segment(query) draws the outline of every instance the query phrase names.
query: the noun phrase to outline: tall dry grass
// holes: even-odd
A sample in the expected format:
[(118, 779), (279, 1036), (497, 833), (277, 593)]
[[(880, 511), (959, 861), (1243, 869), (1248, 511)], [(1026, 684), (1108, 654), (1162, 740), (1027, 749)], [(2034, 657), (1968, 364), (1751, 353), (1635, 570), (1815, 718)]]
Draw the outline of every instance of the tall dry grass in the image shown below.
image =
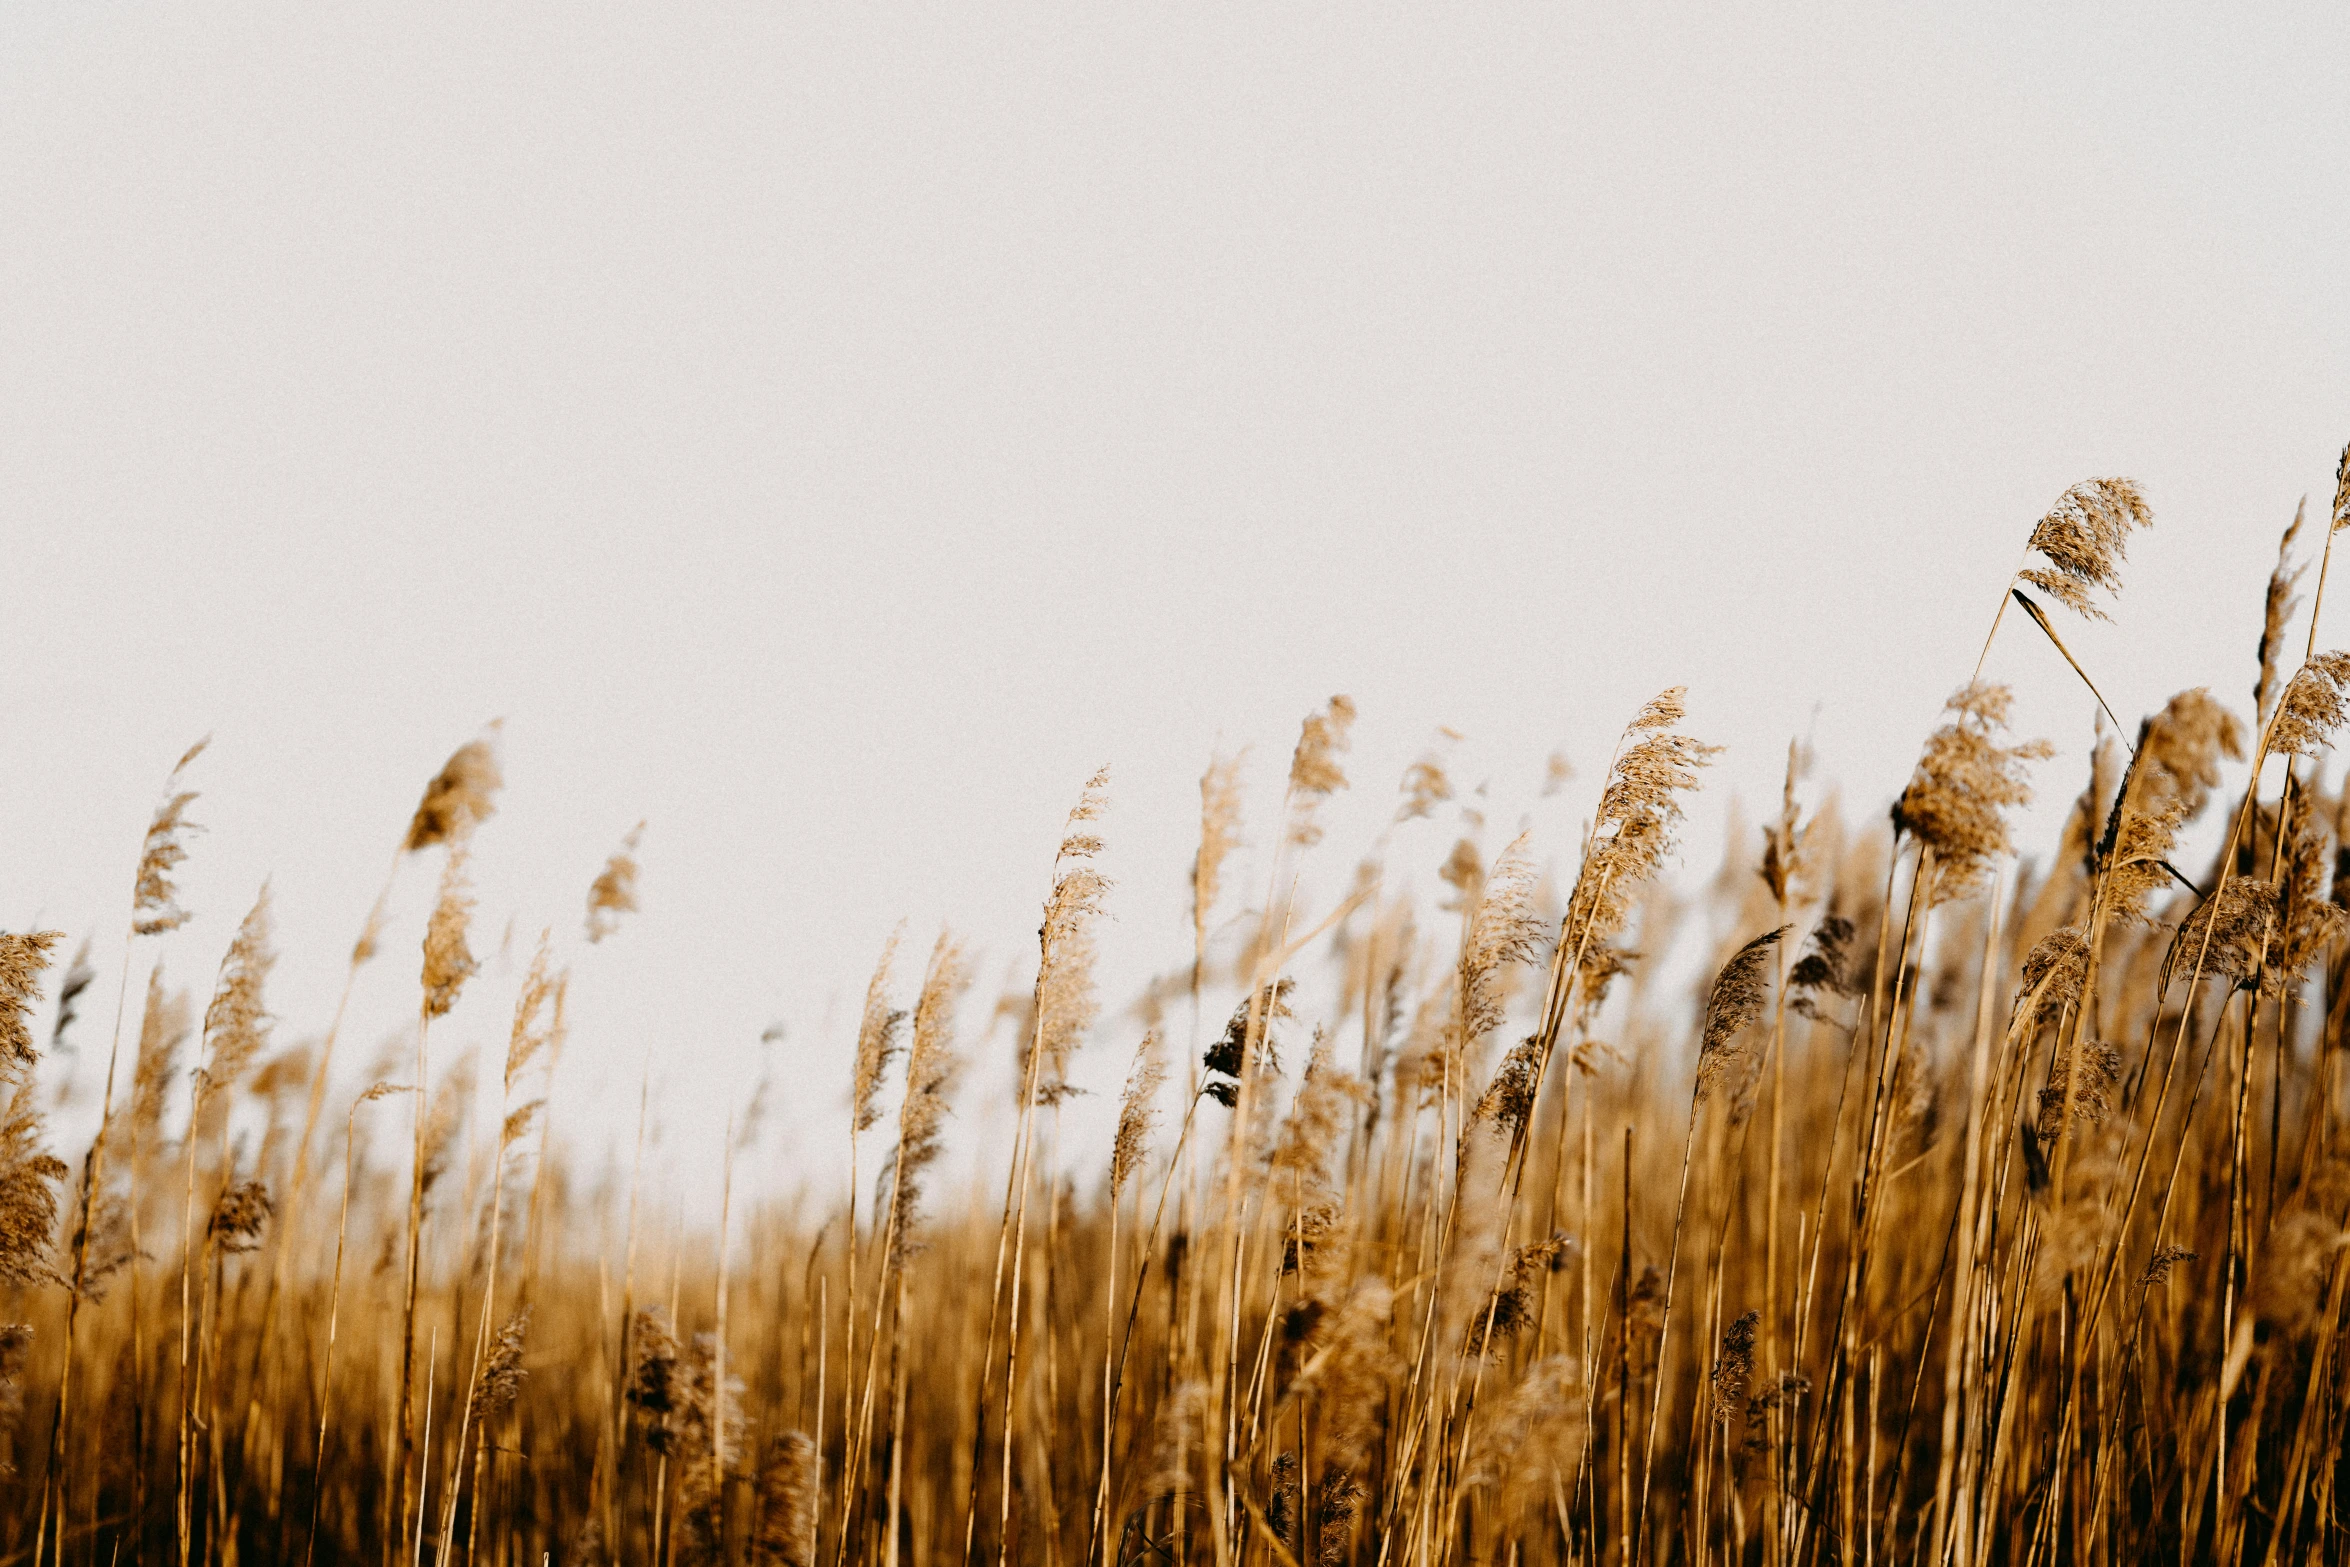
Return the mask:
[[(1263, 1564), (2293, 1562), (2350, 1557), (2340, 1502), (2350, 1385), (2342, 1354), (2350, 1278), (2350, 794), (2327, 791), (2320, 762), (2350, 712), (2350, 658), (2316, 642), (2333, 534), (2350, 523), (2350, 453), (2343, 457), (2299, 660), (2286, 648), (2311, 550), (2297, 516), (2247, 641), (2250, 721), (2200, 689), (2102, 734), (2059, 842), (2019, 861), (2011, 818), (2046, 780), (2044, 746), (2008, 733), (2009, 692), (1967, 675), (1883, 826), (1849, 828), (1793, 746), (1778, 814), (1699, 897), (1721, 945), (1686, 998), (1656, 973), (1680, 906), (1659, 879), (1711, 755), (1670, 690), (1629, 717), (1579, 843), (1459, 843), (1439, 866), (1394, 865), (1383, 833), (1345, 896), (1315, 902), (1301, 873), (1346, 774), (1354, 704), (1338, 697), (1303, 721), (1251, 907), (1234, 909), (1240, 759), (1209, 764), (1189, 885), (1191, 939), (1132, 1009), (1106, 1013), (1094, 983), (1095, 922), (1120, 897), (1098, 866), (1116, 818), (1106, 773), (1086, 781), (1039, 883), (1032, 984), (980, 1016), (964, 937), (942, 933), (916, 979), (885, 948), (845, 1055), (848, 1164), (792, 1203), (737, 1188), (756, 1104), (729, 1125), (721, 1206), (697, 1229), (654, 1211), (641, 1156), (596, 1184), (546, 1123), (565, 1030), (565, 976), (544, 943), (516, 997), (494, 1124), (468, 1125), (472, 1059), (439, 1059), (435, 1027), (473, 976), (466, 854), (500, 787), (493, 734), (462, 748), (431, 781), (391, 863), (444, 856), (416, 968), (388, 966), (383, 897), (352, 947), (347, 981), (402, 987), (417, 1021), (359, 1090), (332, 1071), (341, 1003), (314, 1054), (275, 1045), (266, 890), (202, 995), (165, 975), (199, 746), (170, 774), (134, 875), (97, 1135), (73, 1164), (50, 1150), (38, 1027), (58, 933), (0, 935), (0, 1555), (33, 1563), (246, 1562)], [(2111, 718), (2063, 618), (2109, 612), (2129, 539), (2153, 520), (2134, 484), (2076, 485), (2033, 527), (1989, 633), (2046, 638)], [(1104, 1166), (1080, 1168), (1063, 1136), (1079, 1049), (1132, 1055)], [(1011, 1155), (992, 1191), (944, 1191), (939, 1163), (950, 1116), (999, 1121)], [(626, 939), (640, 831), (589, 884), (584, 937)], [(1402, 780), (1398, 823), (1457, 804), (1439, 748)]]

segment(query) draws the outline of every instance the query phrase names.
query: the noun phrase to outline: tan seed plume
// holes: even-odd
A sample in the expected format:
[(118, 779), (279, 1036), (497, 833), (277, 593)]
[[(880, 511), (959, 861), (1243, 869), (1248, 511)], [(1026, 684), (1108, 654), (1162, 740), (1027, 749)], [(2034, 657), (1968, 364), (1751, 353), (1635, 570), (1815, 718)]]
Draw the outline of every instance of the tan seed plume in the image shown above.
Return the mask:
[(460, 747), (429, 782), (415, 812), (402, 848), (411, 853), (463, 837), (495, 812), (495, 795), (504, 783), (496, 753), (497, 723), (492, 723), (487, 734)]

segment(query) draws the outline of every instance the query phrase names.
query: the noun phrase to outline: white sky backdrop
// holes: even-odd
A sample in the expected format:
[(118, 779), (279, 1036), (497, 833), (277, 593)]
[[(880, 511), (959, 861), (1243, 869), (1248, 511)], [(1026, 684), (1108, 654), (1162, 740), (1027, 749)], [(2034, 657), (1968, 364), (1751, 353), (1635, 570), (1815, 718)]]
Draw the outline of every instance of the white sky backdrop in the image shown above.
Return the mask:
[[(516, 950), (438, 1038), (495, 1049), (531, 930), (574, 945), (585, 884), (627, 826), (646, 817), (644, 914), (582, 961), (559, 1117), (592, 1152), (629, 1125), (642, 1050), (664, 1076), (668, 1155), (695, 1185), (778, 1017), (783, 1098), (759, 1156), (772, 1176), (826, 1166), (838, 1142), (845, 1037), (872, 954), (901, 915), (916, 957), (943, 918), (984, 947), (983, 991), (1026, 960), (1061, 816), (1095, 764), (1115, 765), (1112, 989), (1181, 960), (1197, 773), (1213, 745), (1255, 742), (1259, 845), (1300, 715), (1335, 690), (1358, 700), (1357, 810), (1309, 875), (1334, 891), (1436, 724), (1461, 729), (1460, 780), (1493, 779), (1496, 849), (1560, 745), (1583, 778), (1533, 817), (1542, 850), (1565, 854), (1614, 730), (1658, 686), (1689, 683), (1695, 731), (1730, 747), (1697, 814), (1687, 874), (1706, 875), (1728, 797), (1768, 804), (1790, 734), (1807, 729), (1858, 812), (1895, 790), (1943, 696), (1966, 675), (2028, 525), (2069, 482), (2117, 472), (2145, 482), (2159, 523), (2134, 545), (2119, 622), (2075, 642), (2127, 718), (2194, 683), (2243, 704), (2273, 539), (2304, 490), (2323, 506), (2350, 417), (2350, 15), (2338, 7), (1898, 7), (611, 7), (11, 6), (0, 23), (0, 789), (0, 925), (100, 932), (85, 1050), (104, 1048), (129, 869), (160, 778), (187, 741), (212, 730), (185, 899), (201, 918), (159, 949), (199, 991), (261, 877), (275, 877), (282, 1038), (322, 1028), (348, 947), (424, 778), (487, 717), (504, 715), (509, 792), (481, 844), (482, 946), (516, 919)], [(2041, 774), (2051, 798), (2075, 791), (2088, 701), (2021, 626), (1992, 661), (2067, 754)], [(353, 1075), (411, 1003), (422, 864), (344, 1048)], [(1001, 1104), (1001, 1038), (965, 1099), (966, 1129)], [(1430, 827), (1396, 846), (1424, 886), (1451, 833)], [(1114, 1082), (1134, 1031), (1113, 1020), (1088, 1070)]]

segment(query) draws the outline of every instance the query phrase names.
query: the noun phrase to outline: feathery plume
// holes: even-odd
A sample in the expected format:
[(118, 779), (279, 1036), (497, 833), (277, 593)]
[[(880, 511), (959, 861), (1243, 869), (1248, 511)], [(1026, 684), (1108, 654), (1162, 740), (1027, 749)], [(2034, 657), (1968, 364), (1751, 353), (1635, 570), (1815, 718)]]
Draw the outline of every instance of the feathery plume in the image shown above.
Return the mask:
[(1486, 876), (1459, 958), (1460, 1035), (1455, 1047), (1465, 1050), (1503, 1022), (1506, 1006), (1505, 982), (1509, 965), (1534, 963), (1541, 955), (1545, 923), (1533, 904), (1538, 874), (1527, 847), (1528, 834), (1521, 834), (1504, 849)]
[(1850, 972), (1850, 951), (1856, 932), (1851, 921), (1833, 913), (1824, 916), (1814, 929), (1801, 956), (1787, 974), (1787, 989), (1792, 995), (1789, 1008), (1816, 1021), (1822, 1019), (1819, 998), (1821, 994), (1848, 999), (1859, 991)]
[(1804, 870), (1804, 848), (1811, 827), (1802, 820), (1796, 797), (1796, 784), (1811, 764), (1809, 749), (1801, 740), (1791, 740), (1783, 785), (1781, 811), (1778, 821), (1764, 828), (1765, 843), (1759, 874), (1775, 901), (1784, 907), (1789, 902), (1792, 889)]
[(2037, 587), (2085, 618), (2108, 619), (2088, 595), (2094, 587), (2117, 594), (2121, 586), (2120, 570), (2130, 530), (2152, 526), (2152, 514), (2135, 482), (2125, 478), (2097, 478), (2071, 486), (2033, 529), (2026, 550), (2038, 554), (2047, 565), (2020, 570), (2016, 579)]
[(1241, 797), (1241, 769), (1246, 757), (1246, 749), (1229, 757), (1213, 756), (1200, 781), (1201, 808), (1199, 841), (1193, 869), (1193, 915), (1196, 930), (1204, 936), (1207, 921), (1221, 891), (1223, 867), (1231, 852), (1240, 844)]
[(30, 1076), (20, 1080), (0, 1121), (0, 1282), (20, 1287), (65, 1282), (48, 1258), (60, 1210), (60, 1189), (72, 1172), (44, 1146), (44, 1121), (35, 1100)]
[(2137, 1281), (2140, 1288), (2152, 1288), (2166, 1283), (2171, 1272), (2178, 1263), (2199, 1260), (2199, 1254), (2191, 1249), (2166, 1244), (2157, 1248), (2150, 1258), (2146, 1268)]
[(2069, 1094), (2073, 1120), (2095, 1124), (2103, 1121), (2111, 1110), (2123, 1063), (2120, 1051), (2110, 1044), (2085, 1040), (2075, 1047), (2061, 1051), (2050, 1064), (2048, 1083), (2039, 1096), (2038, 1133), (2043, 1143), (2052, 1143), (2065, 1127), (2065, 1103)]
[(2006, 810), (2029, 803), (2031, 792), (2024, 764), (2053, 754), (2044, 740), (2003, 747), (1995, 738), (2007, 723), (2012, 697), (2007, 687), (1976, 681), (1957, 691), (1945, 706), (1953, 718), (1930, 735), (1913, 775), (1892, 811), (1895, 831), (1909, 834), (1934, 851), (1939, 872), (1933, 902), (1945, 902), (1978, 887), (1995, 860), (2013, 851)]
[(1674, 835), (1683, 814), (1678, 797), (1697, 788), (1697, 773), (1719, 750), (1673, 730), (1685, 717), (1684, 688), (1672, 686), (1644, 705), (1626, 728), (1596, 810), (1590, 840), (1561, 924), (1560, 947), (1581, 953), (1582, 1008), (1596, 1009), (1611, 981), (1629, 959), (1613, 945), (1629, 919), (1634, 892), (1651, 877), (1674, 846)]
[(1151, 1457), (1146, 1470), (1145, 1495), (1155, 1499), (1193, 1494), (1191, 1451), (1201, 1442), (1209, 1412), (1208, 1388), (1204, 1383), (1188, 1380), (1179, 1383), (1160, 1404), (1154, 1423)]
[(1256, 1005), (1258, 1021), (1255, 1060), (1243, 1063), (1249, 1028), (1250, 1000), (1244, 999), (1235, 1008), (1222, 1035), (1203, 1053), (1202, 1064), (1208, 1078), (1200, 1091), (1229, 1109), (1237, 1104), (1240, 1082), (1251, 1071), (1280, 1069), (1273, 1027), (1276, 1021), (1293, 1016), (1287, 1002), (1295, 981), (1285, 976), (1257, 992)]
[(891, 933), (869, 982), (860, 1019), (852, 1075), (852, 1126), (859, 1134), (871, 1128), (881, 1117), (880, 1091), (890, 1062), (897, 1056), (907, 1013), (890, 1006), (888, 994), (896, 950), (903, 933), (902, 925)]
[(2327, 829), (2311, 802), (2294, 802), (2300, 807), (2291, 811), (2280, 878), (2277, 939), (2267, 957), (2267, 968), (2282, 986), (2295, 984), (2322, 958), (2350, 922), (2350, 916), (2330, 901), (2327, 880), (2330, 847)]
[(1536, 1307), (1535, 1286), (1541, 1276), (1565, 1267), (1573, 1245), (1564, 1235), (1554, 1234), (1544, 1241), (1516, 1249), (1503, 1269), (1502, 1279), (1489, 1297), (1486, 1308), (1473, 1315), (1461, 1352), (1472, 1357), (1492, 1354), (1534, 1322)]
[(2079, 926), (2064, 926), (2044, 937), (2027, 953), (2021, 971), (2022, 991), (2015, 1003), (2020, 1012), (2035, 991), (2039, 994), (2038, 1015), (2046, 1015), (2077, 1001), (2086, 982), (2089, 945), (2086, 934)]
[(29, 1012), (40, 996), (40, 976), (50, 962), (50, 950), (64, 937), (61, 931), (43, 931), (26, 934), (0, 933), (0, 1080), (30, 1073), (40, 1058), (29, 1028)]
[(479, 967), (468, 945), (468, 927), (474, 904), (467, 872), (469, 841), (461, 835), (453, 839), (424, 939), (421, 979), (424, 1015), (429, 1019), (444, 1016), (453, 1008), (464, 984)]
[(657, 1306), (637, 1307), (627, 1330), (628, 1374), (624, 1389), (624, 1401), (644, 1426), (647, 1445), (656, 1453), (669, 1453), (675, 1444), (675, 1422), (681, 1411), (685, 1392), (677, 1372), (681, 1348), (669, 1325), (667, 1312)]
[(1493, 1488), (1497, 1514), (1513, 1530), (1531, 1532), (1554, 1506), (1554, 1498), (1572, 1489), (1582, 1464), (1588, 1425), (1587, 1394), (1577, 1362), (1565, 1357), (1547, 1357), (1532, 1364), (1497, 1406), (1489, 1423), (1478, 1434), (1470, 1462), (1470, 1483)]
[(270, 1022), (264, 1002), (264, 985), (277, 956), (270, 946), (272, 928), (269, 892), (266, 882), (224, 956), (213, 996), (206, 1010), (203, 1028), (204, 1063), (198, 1077), (198, 1096), (208, 1098), (231, 1087), (266, 1046)]
[(1110, 1164), (1111, 1189), (1114, 1197), (1141, 1167), (1147, 1155), (1149, 1134), (1156, 1119), (1155, 1100), (1167, 1074), (1157, 1032), (1147, 1032), (1138, 1046), (1123, 1093)]
[(1369, 1090), (1358, 1078), (1337, 1068), (1327, 1035), (1317, 1027), (1301, 1083), (1271, 1154), (1271, 1168), (1298, 1179), (1310, 1193), (1326, 1190), (1330, 1183), (1329, 1163), (1353, 1114), (1369, 1098)]
[(1767, 997), (1767, 965), (1773, 951), (1790, 927), (1782, 926), (1749, 940), (1720, 970), (1712, 988), (1705, 1012), (1697, 1074), (1696, 1096), (1702, 1100), (1713, 1087), (1747, 1059), (1738, 1042), (1761, 1011)]
[(428, 1194), (447, 1173), (456, 1138), (475, 1093), (478, 1060), (476, 1051), (469, 1049), (443, 1073), (440, 1084), (429, 1098), (423, 1141), (422, 1191)]
[(1070, 814), (1039, 931), (1040, 959), (1034, 993), (1035, 1020), (1033, 1047), (1041, 1053), (1035, 1075), (1037, 1103), (1053, 1104), (1074, 1091), (1067, 1078), (1069, 1062), (1099, 1013), (1093, 978), (1095, 951), (1093, 929), (1111, 882), (1091, 863), (1104, 846), (1088, 824), (1099, 819), (1107, 808), (1108, 769), (1104, 766), (1089, 779)]
[(2221, 780), (2220, 760), (2241, 761), (2245, 755), (2246, 733), (2242, 721), (2202, 687), (2178, 692), (2149, 723), (2140, 739), (2138, 769), (2158, 795), (2180, 802), (2185, 820), (2199, 815)]
[(1486, 1089), (1472, 1108), (1473, 1120), (1490, 1121), (1506, 1130), (1514, 1139), (1521, 1134), (1531, 1116), (1539, 1086), (1541, 1056), (1539, 1035), (1529, 1035), (1512, 1048), (1495, 1070)]
[(524, 1343), (532, 1308), (526, 1304), (517, 1309), (497, 1334), (476, 1378), (471, 1394), (472, 1421), (483, 1421), (502, 1413), (516, 1399), (528, 1374), (524, 1366)]
[(150, 973), (133, 1074), (129, 1113), (133, 1133), (145, 1143), (159, 1137), (164, 1102), (177, 1075), (179, 1057), (192, 1032), (192, 1003), (186, 991), (166, 995), (159, 963)]
[(2290, 1214), (2279, 1217), (2260, 1254), (2261, 1267), (2255, 1272), (2251, 1303), (2259, 1319), (2297, 1339), (2327, 1326), (2330, 1285), (2338, 1253), (2350, 1245), (2350, 1236), (2327, 1215), (2299, 1205)]
[(1328, 1470), (1354, 1473), (1366, 1463), (1383, 1425), (1389, 1388), (1399, 1368), (1390, 1337), (1394, 1305), (1392, 1291), (1375, 1277), (1354, 1287), (1337, 1312), (1324, 1314), (1316, 1324), (1306, 1371), (1292, 1385), (1292, 1396), (1315, 1398), (1320, 1414), (1315, 1446)]
[(14, 1459), (14, 1441), (17, 1423), (22, 1414), (25, 1394), (25, 1370), (34, 1333), (30, 1324), (22, 1322), (0, 1324), (0, 1476), (12, 1476), (18, 1471)]
[(568, 975), (552, 971), (548, 933), (544, 933), (518, 993), (504, 1065), (503, 1085), (509, 1097), (525, 1071), (540, 1055), (554, 1048), (561, 1019), (561, 998)]
[(1302, 724), (1289, 777), (1291, 808), (1290, 839), (1302, 847), (1319, 842), (1322, 830), (1314, 815), (1318, 803), (1349, 785), (1338, 760), (1350, 744), (1349, 730), (1357, 715), (1354, 703), (1345, 695), (1334, 695), (1323, 710), (1309, 714)]
[(2244, 739), (2242, 722), (2199, 687), (2178, 694), (2142, 726), (2135, 756), (2116, 796), (2095, 859), (2106, 869), (2106, 900), (2113, 917), (2124, 922), (2145, 922), (2149, 901), (2173, 881), (2170, 857), (2177, 852), (2180, 831), (2203, 810), (2220, 779), (2219, 759), (2242, 760)]
[(1575, 778), (1575, 772), (1564, 751), (1555, 750), (1546, 758), (1544, 778), (1539, 794), (1544, 799), (1554, 796)]
[(494, 746), (500, 724), (493, 721), (486, 734), (459, 747), (427, 785), (403, 843), (404, 852), (413, 852), (464, 837), (495, 812), (495, 794), (504, 784)]
[(2269, 731), (2267, 752), (2314, 757), (2329, 745), (2334, 733), (2350, 715), (2350, 652), (2332, 651), (2311, 656), (2285, 686)]
[(1431, 750), (1412, 763), (1405, 771), (1399, 791), (1401, 797), (1394, 820), (1398, 823), (1429, 817), (1436, 806), (1453, 799), (1454, 792), (1440, 754)]
[(2279, 657), (2289, 625), (2302, 600), (2296, 589), (2306, 570), (2306, 563), (2295, 564), (2292, 560), (2293, 550), (2305, 520), (2306, 500), (2304, 496), (2279, 542), (2277, 562), (2266, 587), (2263, 626), (2257, 649), (2259, 673), (2254, 692), (2256, 722), (2265, 725), (2278, 690)]
[(209, 735), (187, 749), (168, 777), (161, 800), (147, 830), (135, 879), (133, 932), (141, 936), (162, 934), (183, 926), (191, 916), (178, 906), (171, 872), (188, 857), (183, 838), (203, 828), (186, 820), (185, 811), (198, 795), (178, 787), (183, 771), (209, 746)]
[(1294, 1554), (1298, 1548), (1302, 1491), (1297, 1460), (1293, 1453), (1284, 1452), (1276, 1455), (1270, 1465), (1271, 1485), (1265, 1509), (1265, 1522), (1285, 1552)]
[(639, 867), (635, 856), (645, 824), (641, 821), (628, 832), (591, 885), (587, 899), (586, 934), (591, 944), (599, 942), (617, 929), (621, 914), (637, 912), (638, 906), (636, 886)]
[(1715, 1423), (1727, 1427), (1743, 1409), (1747, 1385), (1753, 1369), (1752, 1358), (1760, 1317), (1759, 1310), (1749, 1310), (1736, 1319), (1724, 1333), (1720, 1354), (1712, 1367), (1711, 1380), (1716, 1402), (1714, 1412)]
[(815, 1567), (819, 1489), (818, 1454), (812, 1438), (796, 1428), (776, 1437), (759, 1472), (751, 1549), (753, 1567)]
[(208, 1243), (231, 1255), (259, 1249), (261, 1232), (275, 1208), (265, 1183), (256, 1179), (235, 1184), (222, 1192), (216, 1202), (207, 1227)]
[(1316, 1489), (1316, 1501), (1319, 1523), (1315, 1561), (1317, 1567), (1342, 1567), (1348, 1558), (1354, 1520), (1366, 1493), (1359, 1479), (1350, 1471), (1327, 1470)]
[(2199, 964), (2202, 975), (2240, 983), (2253, 979), (2274, 937), (2278, 902), (2275, 887), (2266, 880), (2231, 875), (2182, 922), (2167, 951), (2159, 982), (2165, 989), (2177, 973), (2193, 974)]
[(896, 1155), (897, 1210), (894, 1245), (900, 1262), (912, 1247), (912, 1231), (921, 1213), (922, 1177), (938, 1156), (954, 1078), (959, 1067), (954, 1048), (954, 1011), (969, 982), (969, 964), (961, 946), (943, 930), (932, 952), (914, 1012)]

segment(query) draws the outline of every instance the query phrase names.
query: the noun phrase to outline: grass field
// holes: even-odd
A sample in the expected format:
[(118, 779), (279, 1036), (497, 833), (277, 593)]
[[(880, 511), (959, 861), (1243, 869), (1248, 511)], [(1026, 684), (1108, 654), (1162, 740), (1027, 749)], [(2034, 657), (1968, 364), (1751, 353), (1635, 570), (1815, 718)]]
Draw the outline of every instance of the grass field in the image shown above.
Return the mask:
[[(1049, 868), (1032, 986), (990, 1027), (957, 935), (885, 953), (856, 1031), (849, 1168), (810, 1182), (831, 1206), (736, 1188), (684, 1233), (645, 1202), (647, 1171), (573, 1169), (539, 1111), (562, 1062), (566, 979), (543, 954), (520, 986), (493, 1119), (435, 1028), (475, 974), (465, 855), (501, 783), (491, 740), (468, 744), (427, 787), (398, 858), (441, 881), (423, 949), (358, 933), (350, 973), (414, 966), (416, 1027), (372, 1086), (329, 1018), (318, 1051), (272, 1041), (267, 902), (247, 916), (214, 983), (189, 995), (146, 977), (178, 910), (190, 764), (166, 785), (125, 910), (129, 961), (100, 980), (50, 932), (0, 936), (0, 1048), (12, 1086), (0, 1151), (1, 1556), (19, 1562), (1374, 1564), (2306, 1561), (2350, 1558), (2343, 1517), (2350, 1192), (2341, 1062), (2350, 1027), (2350, 795), (2325, 792), (2322, 756), (2350, 709), (2350, 656), (2316, 644), (2332, 542), (2350, 522), (2349, 453), (2330, 510), (2286, 536), (2266, 605), (2248, 605), (2248, 711), (2198, 689), (2107, 730), (2060, 839), (2019, 858), (2009, 830), (2045, 748), (2007, 732), (2008, 694), (1952, 660), (1953, 699), (1889, 817), (1841, 818), (1791, 749), (1783, 809), (1700, 893), (1704, 929), (1731, 931), (1687, 1000), (1638, 955), (1666, 944), (1683, 907), (1659, 877), (1710, 756), (1668, 691), (1630, 718), (1580, 843), (1459, 844), (1424, 904), (1374, 855), (1343, 900), (1308, 905), (1294, 871), (1345, 775), (1352, 704), (1338, 697), (1303, 722), (1279, 821), (1248, 824), (1269, 865), (1236, 886), (1237, 764), (1209, 764), (1188, 888), (1194, 937), (1138, 1002), (1096, 996), (1093, 929), (1111, 892), (1096, 860), (1117, 823), (1104, 777), (1084, 783)], [(2127, 480), (2088, 480), (2058, 500), (1984, 618), (1992, 637), (2048, 638), (2114, 602), (2127, 539), (2152, 519)], [(61, 1003), (113, 1051), (93, 1143), (51, 1151), (45, 1052)], [(1133, 1054), (1107, 1166), (1062, 1157), (1070, 1062), (1077, 1048)], [(948, 1110), (1006, 1128), (999, 1190), (953, 1192), (939, 1162)], [(635, 908), (633, 840), (593, 883), (587, 934), (610, 934)], [(1453, 788), (1434, 760), (1405, 777), (1399, 816), (1442, 811)]]

